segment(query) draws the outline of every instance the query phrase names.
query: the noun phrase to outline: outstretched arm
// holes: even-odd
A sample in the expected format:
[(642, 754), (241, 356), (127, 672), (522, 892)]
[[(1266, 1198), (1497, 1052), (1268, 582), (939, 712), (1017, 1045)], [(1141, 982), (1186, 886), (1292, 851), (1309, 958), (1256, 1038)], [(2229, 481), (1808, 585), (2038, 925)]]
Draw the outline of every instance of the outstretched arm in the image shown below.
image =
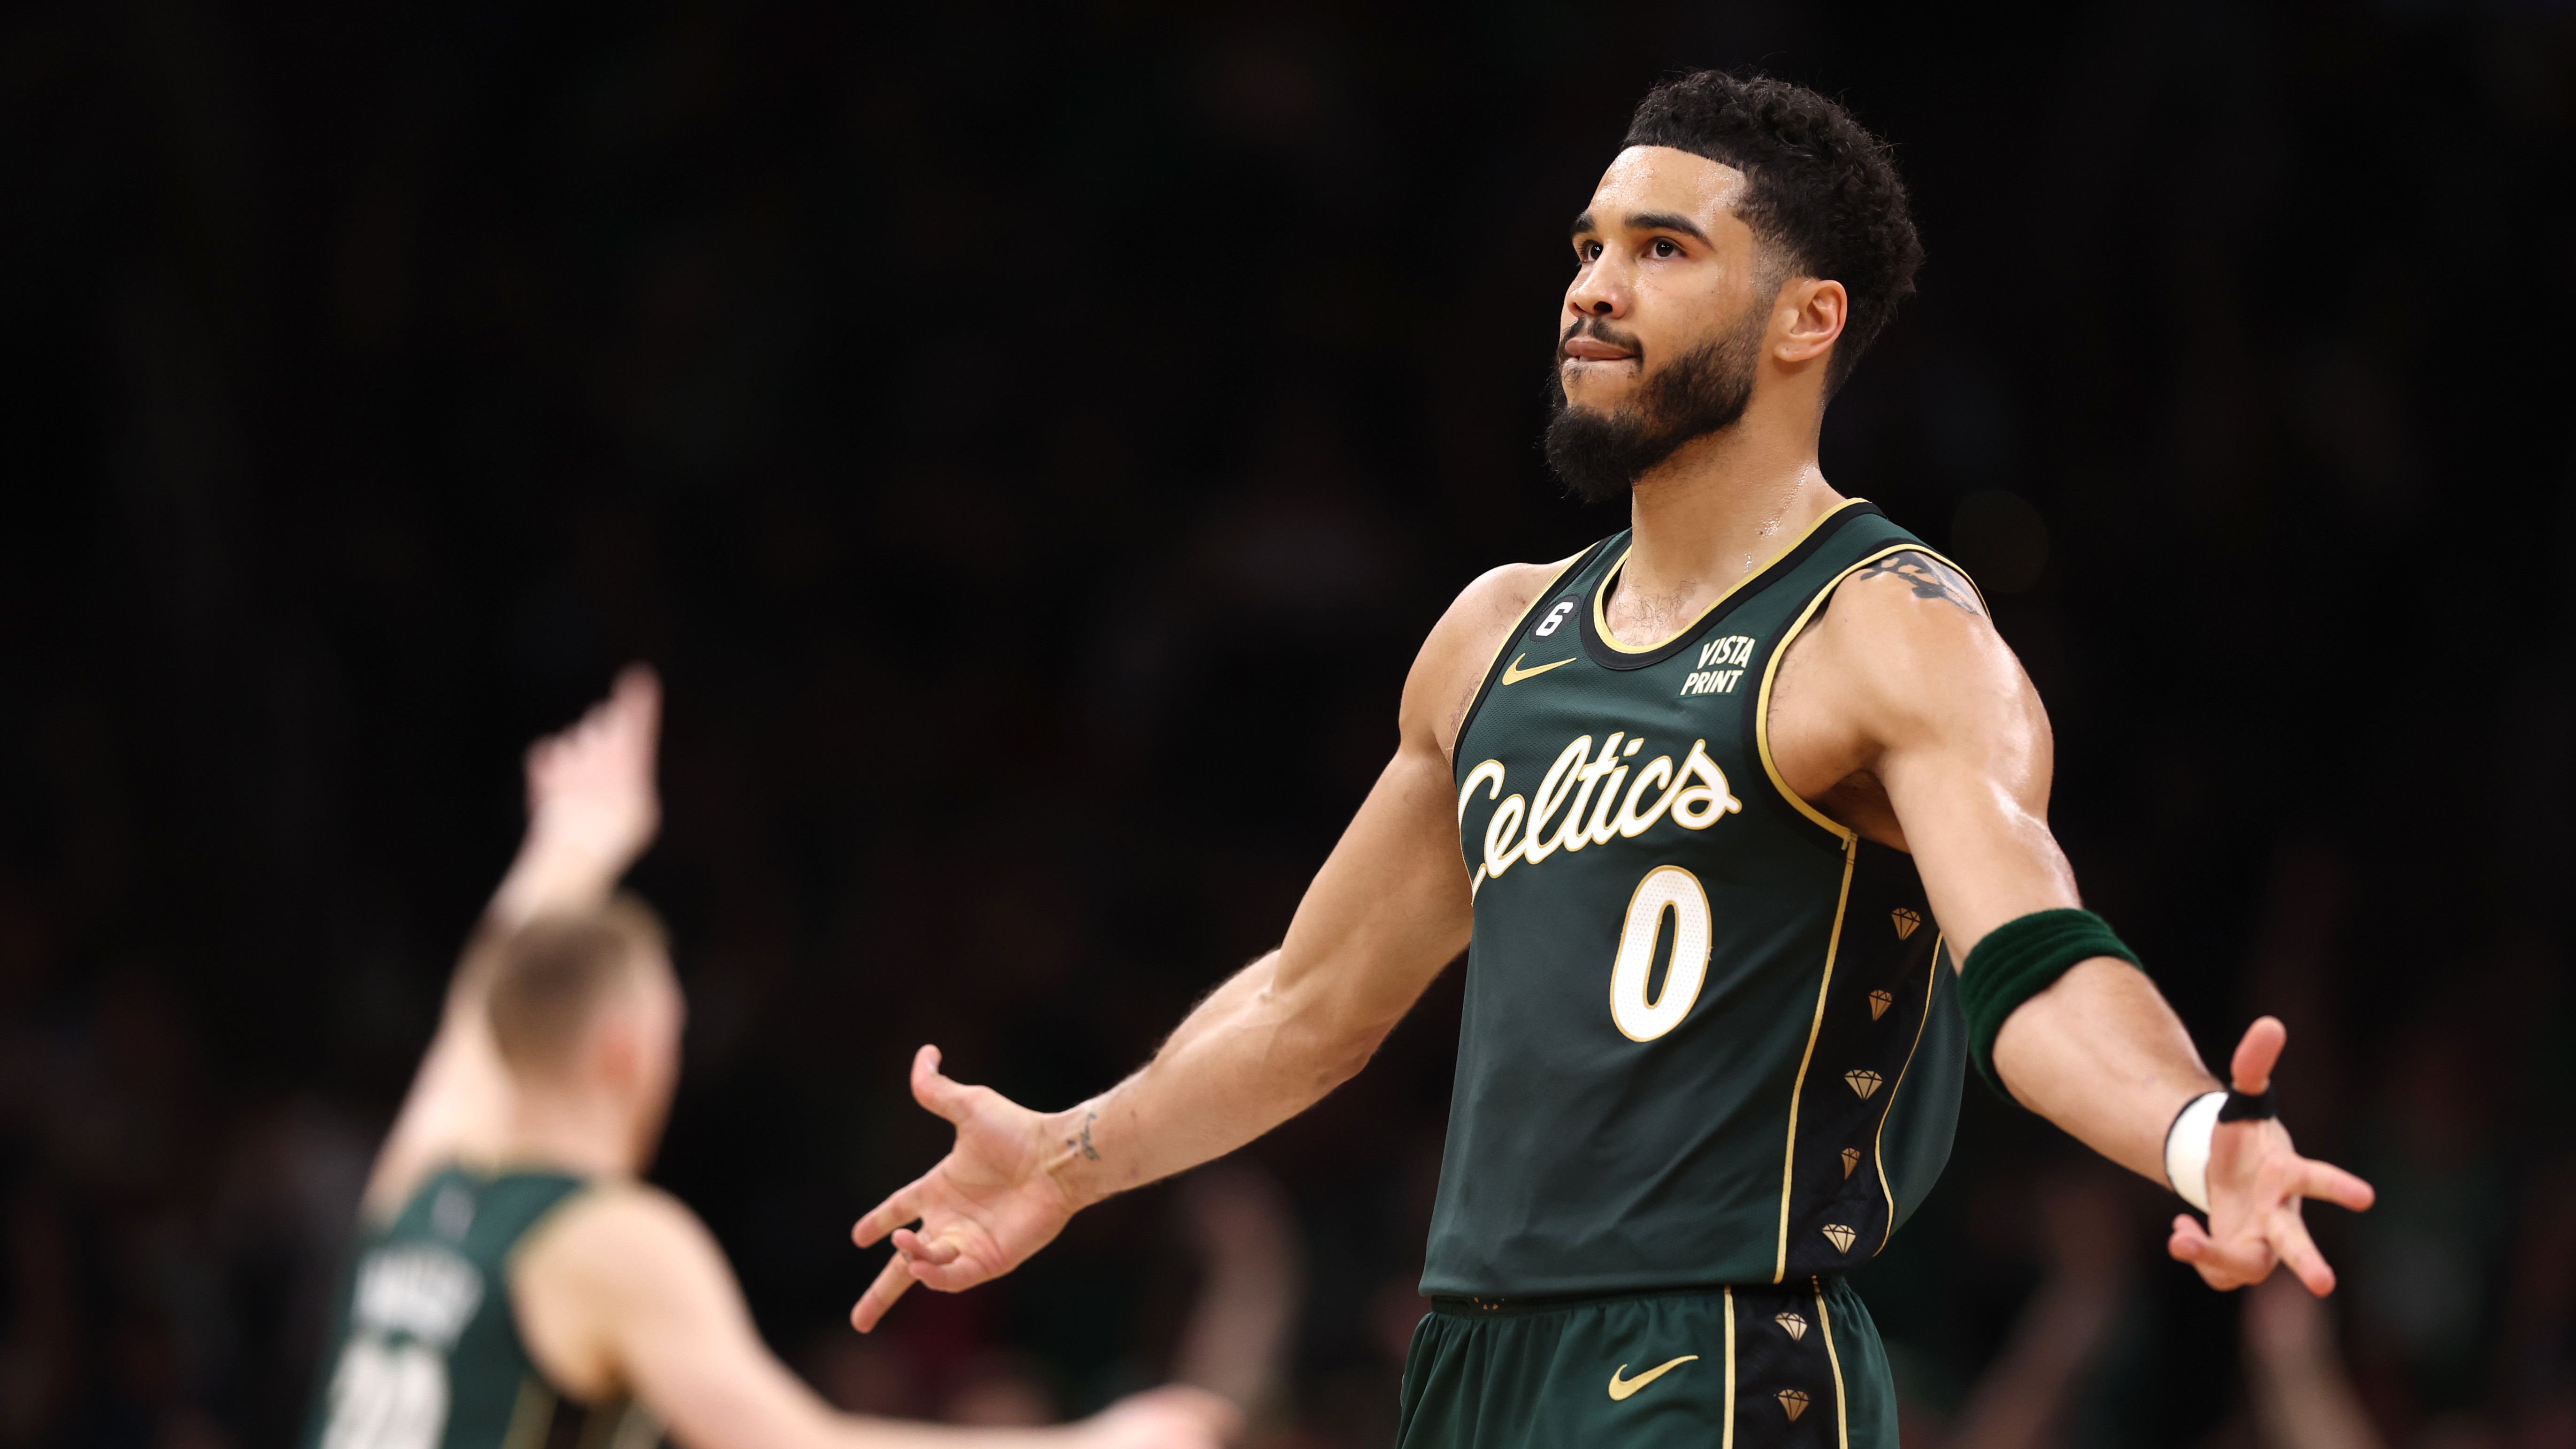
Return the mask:
[[(1799, 757), (1781, 759), (1784, 777), (1878, 837), (1912, 850), (1954, 962), (1968, 962), (1986, 933), (2030, 912), (2079, 905), (2073, 874), (2046, 823), (2053, 745), (2038, 697), (1966, 583), (1928, 554), (1902, 554), (1846, 583), (1786, 666), (1771, 722), (1775, 739), (1798, 741)], [(2008, 1017), (1992, 1051), (1998, 1075), (2017, 1099), (2116, 1162), (2162, 1184), (2164, 1136), (2183, 1105), (2217, 1086), (2177, 1017), (2144, 974), (2115, 958), (2082, 961)], [(2267, 1119), (2219, 1126), (2209, 1170), (2210, 1226), (2180, 1217), (2169, 1248), (2221, 1289), (2261, 1280), (2282, 1261), (2314, 1292), (2330, 1292), (2334, 1278), (2299, 1220), (2303, 1196), (2365, 1209), (2372, 1191), (2351, 1173), (2298, 1156), (2283, 1125)], [(2263, 1091), (2287, 1034), (2268, 1017), (2251, 1027), (2232, 1064), (2238, 1090)]]
[(1489, 574), (1465, 591), (1433, 630), (1407, 679), (1397, 751), (1301, 901), (1281, 947), (1248, 965), (1195, 1008), (1145, 1067), (1106, 1093), (1063, 1113), (1033, 1114), (986, 1088), (963, 1086), (940, 1074), (936, 1048), (924, 1047), (913, 1065), (913, 1091), (924, 1106), (957, 1124), (957, 1146), (945, 1160), (859, 1220), (852, 1235), (863, 1248), (891, 1234), (898, 1251), (852, 1312), (863, 1332), (916, 1280), (953, 1292), (1003, 1274), (1045, 1244), (1080, 1207), (1230, 1152), (1311, 1105), (1359, 1070), (1435, 976), (1468, 944), (1472, 898), (1456, 835), (1457, 796), (1447, 751), (1496, 644), (1555, 570), (1518, 565)]
[(605, 901), (625, 871), (650, 843), (658, 826), (658, 796), (653, 782), (661, 693), (653, 671), (638, 665), (621, 674), (611, 695), (570, 728), (531, 745), (525, 761), (529, 822), (520, 850), (466, 949), (451, 982), (439, 1027), (371, 1173), (361, 1212), (372, 1217), (390, 1216), (437, 1163), (492, 1147), (506, 1127), (509, 1085), (487, 1024), (486, 999), (493, 950), (514, 928), (539, 915), (590, 908)]
[(1059, 1430), (973, 1430), (844, 1415), (832, 1410), (770, 1353), (761, 1340), (721, 1251), (699, 1221), (679, 1202), (647, 1187), (612, 1187), (573, 1201), (540, 1226), (513, 1259), (511, 1300), (523, 1338), (549, 1383), (581, 1400), (593, 1403), (622, 1390), (645, 1404), (686, 1449), (1215, 1449), (1239, 1420), (1221, 1400), (1197, 1390), (1166, 1389), (1130, 1398), (1096, 1417)]

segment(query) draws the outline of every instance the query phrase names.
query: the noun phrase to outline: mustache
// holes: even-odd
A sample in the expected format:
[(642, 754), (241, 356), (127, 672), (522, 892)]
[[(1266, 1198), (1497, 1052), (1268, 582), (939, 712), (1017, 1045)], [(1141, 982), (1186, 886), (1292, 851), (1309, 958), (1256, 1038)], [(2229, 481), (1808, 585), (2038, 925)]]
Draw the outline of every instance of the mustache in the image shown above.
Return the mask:
[(1588, 336), (1604, 343), (1629, 351), (1642, 366), (1644, 349), (1636, 337), (1611, 325), (1606, 319), (1594, 315), (1576, 318), (1561, 334), (1555, 358), (1560, 364), (1566, 360), (1565, 345), (1577, 337)]

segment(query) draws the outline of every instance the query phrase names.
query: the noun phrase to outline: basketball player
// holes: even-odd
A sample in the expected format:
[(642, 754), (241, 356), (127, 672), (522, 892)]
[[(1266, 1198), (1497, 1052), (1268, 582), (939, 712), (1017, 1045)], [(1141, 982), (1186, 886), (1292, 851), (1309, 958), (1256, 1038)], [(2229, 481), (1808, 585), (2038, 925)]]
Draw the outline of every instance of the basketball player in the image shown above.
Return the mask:
[(1699, 72), (1654, 89), (1573, 227), (1546, 454), (1574, 491), (1627, 502), (1631, 527), (1563, 562), (1501, 567), (1472, 583), (1434, 627), (1404, 687), (1398, 750), (1304, 897), (1281, 945), (1213, 992), (1136, 1075), (1069, 1111), (1041, 1114), (943, 1076), (933, 1047), (914, 1062), (915, 1095), (958, 1129), (952, 1154), (855, 1225), (862, 1245), (891, 1234), (898, 1251), (853, 1311), (864, 1329), (913, 1281), (955, 1291), (1012, 1269), (1088, 1203), (1235, 1149), (1349, 1079), (1453, 955), (1470, 951), (1458, 1069), (1423, 1285), (1435, 1305), (1414, 1336), (1400, 1411), (1404, 1445), (1894, 1445), (1893, 1387), (1871, 1320), (1841, 1275), (1881, 1251), (1946, 1161), (1966, 1064), (2114, 1161), (2175, 1188), (2208, 1218), (2176, 1217), (2168, 1248), (2220, 1289), (2260, 1281), (2280, 1262), (2319, 1295), (2334, 1281), (2300, 1221), (2302, 1196), (2365, 1208), (2368, 1185), (2298, 1154), (2269, 1109), (2268, 1080), (2286, 1033), (2268, 1017), (2247, 1031), (2222, 1089), (2127, 946), (2089, 912), (2046, 822), (2052, 747), (2046, 714), (1965, 575), (1870, 505), (1831, 488), (1816, 455), (1824, 407), (1907, 292), (1921, 253), (1888, 151), (1831, 100), (1775, 80)]
[(532, 819), (524, 843), (453, 983), (442, 1022), (364, 1193), (360, 1239), (306, 1444), (309, 1449), (650, 1449), (664, 1426), (689, 1449), (902, 1446), (1214, 1449), (1235, 1414), (1214, 1396), (1174, 1388), (1139, 1396), (1071, 1429), (978, 1431), (852, 1418), (832, 1412), (763, 1347), (719, 1248), (687, 1207), (633, 1178), (650, 1160), (676, 1080), (682, 1003), (658, 923), (640, 903), (610, 891), (655, 834), (658, 806), (652, 779), (659, 689), (640, 669), (574, 728), (533, 748), (526, 766)]

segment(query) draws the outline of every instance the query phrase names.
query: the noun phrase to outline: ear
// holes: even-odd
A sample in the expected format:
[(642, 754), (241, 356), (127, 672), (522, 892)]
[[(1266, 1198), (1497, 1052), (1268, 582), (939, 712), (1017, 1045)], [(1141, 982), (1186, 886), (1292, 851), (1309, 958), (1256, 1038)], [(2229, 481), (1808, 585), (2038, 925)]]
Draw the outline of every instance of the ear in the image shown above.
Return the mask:
[(632, 1010), (611, 1009), (603, 1012), (592, 1028), (590, 1048), (597, 1077), (623, 1090), (636, 1082), (643, 1073), (645, 1053), (639, 1025)]
[(1848, 294), (1842, 283), (1828, 279), (1803, 278), (1784, 286), (1778, 305), (1787, 322), (1775, 344), (1774, 353), (1780, 362), (1794, 366), (1824, 357), (1838, 339), (1848, 317)]

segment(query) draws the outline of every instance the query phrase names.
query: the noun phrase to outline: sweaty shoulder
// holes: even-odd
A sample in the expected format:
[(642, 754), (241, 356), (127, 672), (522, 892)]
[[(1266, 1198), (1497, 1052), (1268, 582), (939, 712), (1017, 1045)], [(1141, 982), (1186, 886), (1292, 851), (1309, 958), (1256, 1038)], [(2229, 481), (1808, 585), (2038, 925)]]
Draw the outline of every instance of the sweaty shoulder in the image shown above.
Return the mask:
[(1846, 577), (1781, 662), (1767, 727), (1774, 763), (1790, 790), (1868, 836), (1903, 848), (1903, 837), (1884, 798), (1878, 774), (1887, 752), (1936, 741), (1981, 738), (2000, 745), (2045, 739), (2046, 719), (2018, 663), (1991, 624), (1981, 597), (1962, 572), (1925, 550), (1906, 549), (1876, 560)]
[(1926, 550), (1905, 549), (1874, 560), (1842, 580), (1794, 654), (1820, 655), (1811, 662), (1839, 666), (1861, 692), (1925, 701), (1952, 691), (1946, 685), (1974, 686), (2000, 661), (2017, 680), (2020, 673), (1991, 624), (1981, 595), (1962, 572)]
[(1465, 587), (1433, 627), (1408, 676), (1402, 709), (1402, 723), (1408, 744), (1419, 735), (1446, 757), (1451, 751), (1467, 711), (1495, 655), (1532, 604), (1573, 560), (1542, 564), (1516, 563), (1493, 568)]

